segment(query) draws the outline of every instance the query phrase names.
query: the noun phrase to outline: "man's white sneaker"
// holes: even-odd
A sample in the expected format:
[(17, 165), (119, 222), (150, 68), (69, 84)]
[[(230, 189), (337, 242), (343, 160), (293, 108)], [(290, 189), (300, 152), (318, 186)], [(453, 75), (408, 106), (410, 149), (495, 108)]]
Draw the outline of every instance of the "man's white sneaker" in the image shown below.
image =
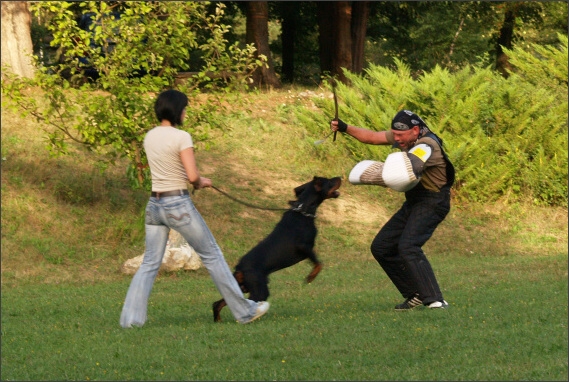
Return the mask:
[(269, 309), (270, 304), (266, 301), (262, 301), (258, 303), (256, 311), (254, 316), (248, 320), (241, 322), (241, 324), (247, 324), (259, 318), (265, 314)]
[(433, 309), (445, 309), (448, 307), (448, 303), (444, 300), (442, 302), (440, 301), (436, 301), (431, 303), (426, 307)]

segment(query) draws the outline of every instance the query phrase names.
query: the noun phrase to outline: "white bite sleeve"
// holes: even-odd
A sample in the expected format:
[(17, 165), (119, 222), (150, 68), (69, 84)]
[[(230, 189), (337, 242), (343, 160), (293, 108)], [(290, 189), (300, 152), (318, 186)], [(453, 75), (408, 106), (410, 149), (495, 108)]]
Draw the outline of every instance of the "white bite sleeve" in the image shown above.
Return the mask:
[(383, 162), (374, 161), (370, 160), (365, 160), (358, 163), (351, 171), (349, 175), (349, 181), (351, 184), (358, 185), (366, 184), (375, 185), (386, 186), (383, 180), (382, 175), (384, 164)]
[(411, 162), (407, 153), (403, 152), (388, 154), (383, 167), (382, 178), (387, 187), (397, 191), (404, 192), (409, 190), (419, 183), (420, 179), (415, 176)]

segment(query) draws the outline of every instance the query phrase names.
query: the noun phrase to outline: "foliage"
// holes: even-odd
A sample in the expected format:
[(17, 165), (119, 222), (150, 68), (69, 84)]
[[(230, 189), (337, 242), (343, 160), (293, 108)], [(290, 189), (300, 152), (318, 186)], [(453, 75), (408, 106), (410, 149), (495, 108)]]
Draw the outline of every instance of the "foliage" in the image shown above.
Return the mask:
[(367, 34), (366, 59), (377, 66), (393, 65), (393, 58), (397, 58), (410, 66), (413, 73), (432, 70), (437, 65), (453, 71), (458, 70), (467, 64), (474, 65), (478, 64), (487, 65), (495, 63), (496, 44), (506, 11), (512, 11), (516, 19), (513, 38), (514, 46), (526, 47), (532, 44), (554, 44), (557, 39), (556, 34), (567, 30), (567, 2), (476, 2), (456, 1), (386, 2), (371, 2), (369, 24)]
[[(287, 78), (282, 75), (281, 80), (285, 82), (300, 83), (311, 85), (318, 83), (320, 78), (319, 37), (317, 19), (317, 3), (312, 1), (303, 1), (291, 3), (280, 1), (275, 2), (269, 2), (269, 16), (272, 20), (269, 24), (275, 24), (281, 33), (282, 25), (286, 19), (294, 24), (294, 40), (293, 61), (296, 68), (293, 78)], [(282, 38), (278, 38), (270, 42), (271, 52), (276, 71), (280, 73), (282, 72), (283, 43)]]
[[(511, 202), (528, 199), (537, 204), (567, 206), (567, 112), (567, 38), (559, 35), (559, 47), (533, 45), (533, 55), (519, 48), (508, 52), (517, 70), (506, 80), (488, 68), (468, 67), (453, 73), (438, 67), (416, 79), (412, 79), (410, 67), (396, 59), (396, 70), (372, 65), (362, 77), (347, 73), (351, 86), (339, 84), (338, 93), (342, 102), (340, 118), (351, 124), (381, 130), (390, 124), (391, 119), (398, 110), (405, 108), (413, 110), (423, 117), (434, 132), (440, 134), (444, 141), (446, 149), (458, 172), (455, 188), (460, 199), (476, 201), (489, 201), (504, 198)], [(352, 138), (341, 141), (354, 164), (360, 160), (372, 158), (382, 161), (391, 149), (361, 144)], [(321, 112), (307, 110), (298, 110), (300, 121), (310, 129), (311, 125), (321, 126), (328, 122)], [(330, 100), (315, 100), (318, 106), (331, 115), (332, 104)]]
[[(127, 173), (134, 187), (149, 188), (149, 176), (142, 144), (145, 132), (154, 122), (153, 104), (156, 93), (166, 88), (177, 87), (193, 100), (188, 108), (186, 125), (195, 136), (208, 130), (198, 128), (205, 118), (208, 123), (207, 111), (219, 107), (219, 102), (207, 105), (197, 102), (196, 97), (203, 90), (228, 92), (246, 89), (250, 75), (258, 66), (264, 64), (264, 58), (254, 59), (254, 47), (250, 45), (240, 48), (237, 43), (229, 46), (225, 36), (230, 27), (220, 23), (224, 5), (219, 3), (212, 14), (206, 12), (208, 2), (114, 2), (80, 2), (84, 18), (93, 20), (88, 27), (80, 28), (71, 9), (71, 2), (37, 2), (32, 7), (35, 12), (49, 13), (50, 23), (47, 27), (53, 35), (52, 45), (60, 48), (63, 53), (59, 65), (39, 67), (37, 78), (29, 81), (12, 77), (2, 83), (2, 91), (10, 97), (24, 113), (32, 115), (45, 126), (51, 152), (55, 155), (69, 153), (68, 142), (73, 141), (105, 156), (101, 168), (125, 155), (130, 161)], [(178, 71), (189, 69), (190, 51), (199, 52), (200, 70), (180, 85), (176, 80)], [(44, 105), (27, 96), (27, 88), (38, 86), (45, 96)], [(207, 134), (195, 138), (207, 140)]]

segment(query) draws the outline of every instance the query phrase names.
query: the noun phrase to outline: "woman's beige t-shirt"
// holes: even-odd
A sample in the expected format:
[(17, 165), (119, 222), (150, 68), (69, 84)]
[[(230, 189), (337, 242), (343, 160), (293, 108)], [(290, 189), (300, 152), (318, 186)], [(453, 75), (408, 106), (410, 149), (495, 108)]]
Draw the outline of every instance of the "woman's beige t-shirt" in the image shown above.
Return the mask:
[(187, 189), (188, 178), (180, 157), (181, 151), (193, 147), (193, 141), (191, 136), (188, 132), (169, 126), (157, 126), (149, 131), (146, 135), (143, 143), (151, 172), (152, 184), (152, 191), (157, 192), (163, 192), (183, 189)]

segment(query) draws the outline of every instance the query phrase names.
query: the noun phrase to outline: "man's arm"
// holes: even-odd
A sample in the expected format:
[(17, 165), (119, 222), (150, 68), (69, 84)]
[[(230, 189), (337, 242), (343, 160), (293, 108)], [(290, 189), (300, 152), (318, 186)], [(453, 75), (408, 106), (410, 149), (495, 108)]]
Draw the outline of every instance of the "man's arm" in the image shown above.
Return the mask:
[[(391, 143), (389, 143), (386, 135), (386, 131), (374, 131), (367, 129), (346, 124), (340, 120), (332, 120), (330, 124), (332, 131), (339, 131), (347, 134), (353, 137), (362, 143), (378, 145), (387, 145)], [(341, 128), (343, 123), (345, 126), (345, 130)]]

